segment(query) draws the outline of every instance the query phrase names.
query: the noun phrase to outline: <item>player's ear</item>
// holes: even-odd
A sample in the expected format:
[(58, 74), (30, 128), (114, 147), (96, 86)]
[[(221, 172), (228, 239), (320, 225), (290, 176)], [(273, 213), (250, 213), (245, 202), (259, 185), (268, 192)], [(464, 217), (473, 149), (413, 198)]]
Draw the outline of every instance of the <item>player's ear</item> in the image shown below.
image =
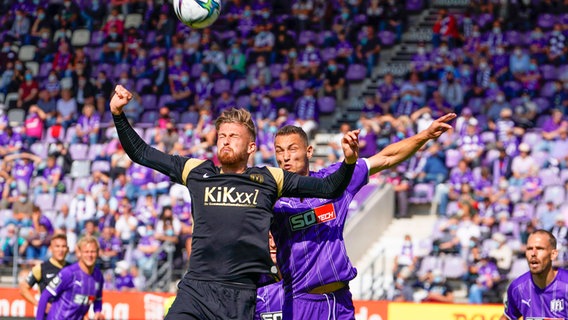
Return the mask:
[(306, 150), (306, 155), (308, 159), (311, 159), (313, 155), (314, 149), (312, 145), (309, 145)]
[(557, 249), (553, 249), (551, 253), (551, 260), (554, 261), (557, 259), (558, 255), (558, 251)]
[(255, 142), (250, 142), (248, 148), (248, 154), (252, 154), (252, 153), (256, 152), (257, 148), (257, 147)]

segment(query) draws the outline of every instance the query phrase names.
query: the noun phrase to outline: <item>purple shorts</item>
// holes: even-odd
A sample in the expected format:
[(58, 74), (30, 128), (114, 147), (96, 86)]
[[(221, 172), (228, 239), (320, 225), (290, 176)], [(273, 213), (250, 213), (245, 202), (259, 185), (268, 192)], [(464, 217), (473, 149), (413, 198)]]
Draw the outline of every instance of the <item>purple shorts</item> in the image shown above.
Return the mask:
[(313, 294), (303, 293), (293, 296), (287, 292), (284, 301), (282, 316), (283, 319), (327, 320), (355, 320), (354, 309), (351, 293), (348, 286), (331, 293), (321, 294)]

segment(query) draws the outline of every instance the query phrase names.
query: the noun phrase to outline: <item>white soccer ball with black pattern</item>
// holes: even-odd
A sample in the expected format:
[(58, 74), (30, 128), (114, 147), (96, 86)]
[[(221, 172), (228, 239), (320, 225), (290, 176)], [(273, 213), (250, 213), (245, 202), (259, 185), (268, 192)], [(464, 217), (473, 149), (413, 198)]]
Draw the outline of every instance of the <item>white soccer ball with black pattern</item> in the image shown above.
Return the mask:
[(174, 11), (180, 21), (189, 27), (199, 29), (208, 27), (216, 21), (219, 16), (221, 9), (221, 0), (173, 0)]

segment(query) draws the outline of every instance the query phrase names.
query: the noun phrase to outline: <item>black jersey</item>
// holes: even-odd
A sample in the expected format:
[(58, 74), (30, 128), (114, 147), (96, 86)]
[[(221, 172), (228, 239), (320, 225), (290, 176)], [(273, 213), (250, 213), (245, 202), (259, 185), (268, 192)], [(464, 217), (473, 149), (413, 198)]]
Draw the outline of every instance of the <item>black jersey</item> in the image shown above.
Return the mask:
[(59, 272), (66, 264), (61, 265), (51, 258), (39, 264), (35, 265), (30, 272), (27, 277), (26, 281), (31, 288), (37, 283), (39, 287), (41, 293), (49, 283)]
[(268, 247), (268, 233), (273, 213), (273, 206), (280, 196), (334, 198), (340, 196), (348, 185), (355, 165), (343, 165), (334, 173), (322, 179), (297, 175), (278, 168), (266, 167), (252, 167), (239, 174), (224, 173), (209, 160), (199, 160), (165, 154), (147, 145), (136, 133), (129, 124), (125, 116), (122, 114), (114, 118), (119, 137), (125, 151), (133, 161), (161, 172), (170, 176), (173, 181), (187, 186), (190, 191), (194, 224), (189, 270), (185, 277), (200, 280), (233, 281), (240, 282), (256, 282), (260, 274), (269, 273), (272, 265)]

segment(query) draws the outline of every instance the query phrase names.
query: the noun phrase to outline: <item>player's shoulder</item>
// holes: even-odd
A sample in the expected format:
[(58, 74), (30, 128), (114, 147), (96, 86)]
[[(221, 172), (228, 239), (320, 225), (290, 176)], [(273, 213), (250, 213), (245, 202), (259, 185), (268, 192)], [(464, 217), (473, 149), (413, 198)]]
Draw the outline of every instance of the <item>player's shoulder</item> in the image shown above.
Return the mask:
[(509, 290), (513, 291), (514, 290), (521, 289), (526, 286), (533, 283), (532, 282), (531, 273), (527, 272), (513, 280), (509, 286)]
[(568, 269), (560, 268), (558, 268), (557, 271), (557, 279), (565, 283), (568, 283)]

